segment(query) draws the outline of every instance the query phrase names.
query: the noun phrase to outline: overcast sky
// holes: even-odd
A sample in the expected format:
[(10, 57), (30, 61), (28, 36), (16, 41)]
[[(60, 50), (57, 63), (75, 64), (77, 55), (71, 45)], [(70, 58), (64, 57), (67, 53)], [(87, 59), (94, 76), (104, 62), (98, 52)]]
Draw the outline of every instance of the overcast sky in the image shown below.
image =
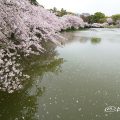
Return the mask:
[(37, 0), (38, 2), (46, 8), (48, 9), (51, 8), (55, 7), (59, 9), (63, 8), (67, 10), (68, 11), (74, 12), (77, 13), (90, 13), (92, 14), (99, 11), (99, 12), (103, 12), (107, 15), (110, 15), (120, 13), (120, 0)]

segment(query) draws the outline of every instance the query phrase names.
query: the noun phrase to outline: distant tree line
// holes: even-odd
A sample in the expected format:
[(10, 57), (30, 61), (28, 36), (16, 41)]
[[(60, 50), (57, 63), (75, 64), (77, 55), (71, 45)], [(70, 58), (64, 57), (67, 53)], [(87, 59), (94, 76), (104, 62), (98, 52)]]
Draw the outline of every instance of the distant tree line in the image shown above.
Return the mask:
[(120, 14), (114, 14), (116, 15), (112, 15), (112, 17), (110, 18), (112, 18), (114, 23), (120, 23)]
[(49, 10), (56, 14), (56, 16), (57, 16), (61, 17), (65, 15), (70, 14), (74, 15), (74, 13), (70, 12), (69, 12), (66, 10), (62, 8), (63, 9), (59, 10), (55, 7), (52, 9)]
[[(92, 15), (88, 14), (88, 13), (85, 15), (83, 14), (79, 16), (84, 20), (84, 22), (90, 23), (88, 24), (99, 23), (103, 23), (107, 22), (110, 23), (106, 20), (109, 18), (110, 18), (109, 21), (111, 18), (110, 25), (111, 23), (114, 24), (120, 24), (120, 14), (116, 14), (108, 17), (107, 16), (106, 17), (104, 13), (100, 12), (97, 12)], [(69, 12), (66, 10), (62, 8), (63, 9), (59, 10), (55, 7), (52, 9), (49, 10), (52, 11), (54, 13), (55, 13), (56, 16), (61, 17), (68, 14), (77, 15), (75, 13)], [(37, 0), (28, 0), (32, 3), (31, 4), (35, 5), (39, 5), (38, 4)]]
[(82, 15), (81, 14), (81, 18), (86, 22), (91, 23), (104, 23), (106, 21), (106, 17), (104, 13), (98, 12), (97, 12), (93, 15), (86, 16)]
[[(84, 21), (90, 23), (88, 24), (97, 23), (103, 23), (107, 22), (111, 24), (120, 24), (120, 14), (116, 14), (108, 17), (109, 16), (105, 16), (105, 14), (101, 12), (96, 12), (96, 13), (92, 15), (88, 14), (88, 13), (80, 15), (80, 16)], [(87, 14), (87, 17), (86, 15)]]

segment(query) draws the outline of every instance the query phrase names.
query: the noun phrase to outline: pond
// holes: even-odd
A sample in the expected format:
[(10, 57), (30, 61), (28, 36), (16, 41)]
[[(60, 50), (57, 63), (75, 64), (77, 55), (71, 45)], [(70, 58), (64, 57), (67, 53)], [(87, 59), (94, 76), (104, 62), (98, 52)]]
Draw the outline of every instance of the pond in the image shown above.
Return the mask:
[[(24, 89), (14, 93), (10, 94), (4, 92), (0, 92), (0, 120), (118, 120), (120, 117), (120, 112), (115, 109), (120, 107), (120, 45), (120, 29), (111, 29), (103, 28), (99, 29), (91, 29), (79, 31), (69, 32), (62, 33), (68, 39), (62, 47), (58, 47), (51, 45), (47, 46), (48, 51), (44, 54), (39, 57), (29, 57), (23, 61), (24, 72), (30, 75), (32, 77), (24, 83), (25, 84)], [(113, 106), (114, 111), (106, 111), (105, 107)]]

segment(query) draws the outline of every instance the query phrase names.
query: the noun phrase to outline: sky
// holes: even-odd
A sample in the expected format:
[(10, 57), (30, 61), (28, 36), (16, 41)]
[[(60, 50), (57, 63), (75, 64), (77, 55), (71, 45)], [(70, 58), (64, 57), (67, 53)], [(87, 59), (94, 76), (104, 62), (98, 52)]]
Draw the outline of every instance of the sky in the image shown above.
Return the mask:
[(46, 8), (49, 9), (55, 7), (59, 9), (63, 8), (67, 10), (68, 11), (76, 13), (87, 13), (94, 14), (96, 12), (102, 12), (106, 14), (108, 16), (115, 14), (116, 14), (120, 13), (120, 0), (37, 0), (38, 2)]

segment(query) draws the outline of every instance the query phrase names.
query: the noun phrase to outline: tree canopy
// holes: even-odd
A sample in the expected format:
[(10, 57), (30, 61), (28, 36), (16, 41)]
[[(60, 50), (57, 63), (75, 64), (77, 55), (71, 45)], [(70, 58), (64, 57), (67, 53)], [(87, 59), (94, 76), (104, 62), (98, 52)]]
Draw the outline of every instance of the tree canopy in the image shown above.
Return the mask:
[(120, 14), (114, 14), (116, 15), (112, 15), (112, 18), (114, 22), (117, 22), (117, 20), (120, 20)]
[(104, 23), (106, 21), (106, 17), (104, 13), (98, 12), (97, 12), (93, 15), (86, 15), (88, 16), (81, 15), (82, 19), (86, 22), (91, 23)]

